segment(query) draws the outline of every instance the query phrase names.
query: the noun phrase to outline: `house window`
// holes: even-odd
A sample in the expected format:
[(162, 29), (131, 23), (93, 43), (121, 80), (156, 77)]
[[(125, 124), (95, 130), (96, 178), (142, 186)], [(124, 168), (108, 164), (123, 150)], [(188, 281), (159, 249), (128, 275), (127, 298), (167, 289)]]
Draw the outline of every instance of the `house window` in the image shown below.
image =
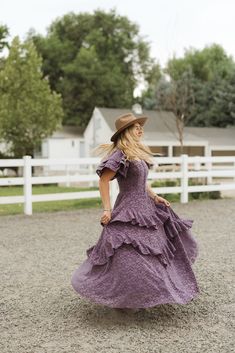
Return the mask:
[(76, 146), (75, 145), (75, 141), (73, 139), (72, 141), (72, 147)]
[(35, 147), (35, 152), (37, 153), (41, 153), (42, 151), (42, 144), (40, 144)]

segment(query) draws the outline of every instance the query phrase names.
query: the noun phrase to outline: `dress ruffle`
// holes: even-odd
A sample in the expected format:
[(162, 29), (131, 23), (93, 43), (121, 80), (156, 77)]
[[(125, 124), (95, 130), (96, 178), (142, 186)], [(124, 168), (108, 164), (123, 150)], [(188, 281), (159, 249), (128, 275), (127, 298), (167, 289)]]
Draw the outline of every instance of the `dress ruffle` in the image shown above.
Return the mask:
[(108, 168), (115, 172), (117, 172), (111, 180), (114, 180), (117, 176), (119, 174), (126, 178), (130, 162), (126, 158), (125, 154), (121, 151), (123, 150), (117, 149), (119, 150), (116, 150), (110, 155), (103, 160), (98, 166), (96, 170), (96, 173), (100, 176), (101, 176), (104, 168)]
[[(188, 231), (192, 226), (193, 220), (180, 218), (172, 209), (172, 208), (160, 203), (156, 205), (157, 210), (151, 217), (147, 217), (136, 210), (130, 210), (130, 209), (121, 212), (111, 219), (107, 226), (105, 225), (99, 242), (87, 250), (87, 254), (90, 260), (93, 265), (102, 265), (108, 262), (109, 258), (114, 255), (116, 249), (117, 249), (124, 244), (131, 244), (133, 247), (138, 248), (143, 255), (150, 255), (158, 256), (161, 263), (165, 266), (170, 264), (176, 250), (174, 243), (174, 237), (180, 237), (181, 233)], [(124, 230), (127, 224), (137, 225), (141, 227), (146, 227), (153, 234), (153, 230), (155, 231), (155, 235), (150, 237), (143, 236), (138, 237), (138, 234), (134, 234), (130, 236), (130, 232)], [(116, 225), (120, 223), (121, 228), (119, 232), (116, 231), (114, 237), (112, 230), (108, 230), (112, 223)], [(159, 235), (164, 229), (166, 236), (164, 241)], [(192, 253), (190, 256), (189, 260), (194, 261), (196, 254)], [(191, 236), (188, 233), (187, 236)]]
[(113, 213), (109, 224), (116, 221), (129, 222), (134, 225), (137, 224), (141, 227), (146, 227), (148, 228), (153, 227), (158, 230), (159, 224), (163, 224), (165, 229), (171, 238), (178, 235), (182, 232), (191, 228), (194, 221), (190, 219), (182, 219), (174, 212), (172, 208), (163, 204), (159, 203), (155, 204), (156, 210), (150, 215), (137, 210), (131, 209), (123, 209), (116, 214), (114, 210), (114, 216)]
[[(182, 219), (175, 213), (171, 207), (161, 203), (155, 203), (145, 192), (142, 194), (134, 194), (139, 197), (139, 203), (132, 207), (131, 203), (128, 207), (122, 207), (123, 203), (127, 205), (128, 201), (116, 199), (117, 204), (114, 208), (109, 223), (105, 225), (100, 239), (97, 244), (87, 250), (87, 255), (90, 262), (94, 265), (103, 265), (108, 262), (110, 258), (114, 255), (115, 251), (124, 244), (130, 244), (144, 255), (153, 255), (158, 257), (161, 263), (165, 266), (170, 264), (176, 250), (174, 245), (175, 241), (174, 237), (179, 237), (183, 233), (190, 237), (188, 230), (192, 227), (193, 220), (189, 219)], [(122, 150), (118, 149), (100, 163), (96, 171), (100, 177), (105, 167), (117, 172), (112, 180), (118, 176), (118, 174), (126, 178), (128, 170), (130, 164)], [(134, 232), (130, 230), (130, 225), (138, 225), (141, 229), (141, 234), (151, 234), (151, 236), (139, 236)], [(196, 256), (196, 252), (194, 248), (191, 253), (188, 252), (189, 259), (192, 263)], [(153, 165), (146, 163), (149, 168)], [(143, 228), (146, 228), (145, 233), (142, 232)], [(125, 197), (128, 197), (128, 193), (125, 193)], [(163, 239), (160, 235), (164, 234)], [(119, 228), (114, 230), (113, 227)], [(136, 229), (138, 234), (138, 227)]]
[(104, 229), (100, 239), (97, 244), (87, 249), (87, 255), (92, 265), (103, 265), (107, 263), (110, 257), (114, 255), (116, 249), (120, 247), (124, 244), (131, 244), (135, 248), (139, 250), (143, 255), (150, 255), (157, 256), (162, 264), (165, 266), (170, 263), (174, 256), (176, 249), (172, 242), (167, 238), (163, 240), (158, 237), (158, 234), (154, 235), (148, 236), (143, 237), (135, 235), (135, 237), (128, 235), (128, 231), (125, 231), (125, 227), (120, 224), (120, 229), (119, 233), (116, 229), (115, 237), (111, 231), (110, 233), (108, 228), (104, 227)]
[(97, 175), (101, 176), (105, 167), (116, 172), (113, 179), (117, 177), (120, 191), (113, 207), (110, 221), (104, 225), (97, 243), (86, 250), (87, 258), (74, 273), (71, 281), (74, 289), (83, 296), (97, 303), (119, 308), (126, 307), (132, 308), (151, 307), (161, 304), (172, 303), (184, 304), (192, 300), (199, 291), (191, 265), (196, 259), (198, 252), (197, 243), (190, 231), (193, 223), (192, 219), (183, 219), (176, 214), (171, 207), (161, 203), (155, 203), (148, 193), (146, 185), (148, 170), (152, 165), (139, 161), (128, 161), (122, 150), (118, 149), (102, 161), (96, 170)]

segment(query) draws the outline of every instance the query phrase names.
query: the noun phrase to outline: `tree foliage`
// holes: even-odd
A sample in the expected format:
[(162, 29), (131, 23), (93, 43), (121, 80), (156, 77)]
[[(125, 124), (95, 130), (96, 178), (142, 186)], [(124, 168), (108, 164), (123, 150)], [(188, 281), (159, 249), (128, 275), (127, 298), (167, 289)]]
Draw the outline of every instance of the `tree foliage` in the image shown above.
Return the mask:
[(180, 141), (181, 151), (183, 151), (183, 144), (184, 128), (188, 123), (190, 117), (194, 109), (195, 98), (194, 93), (194, 81), (192, 72), (189, 68), (186, 72), (185, 70), (179, 79), (175, 80), (167, 81), (164, 77), (159, 81), (156, 87), (156, 91), (155, 100), (156, 104), (155, 108), (173, 112), (176, 118), (176, 124), (178, 135), (179, 143)]
[(133, 92), (139, 82), (149, 78), (155, 62), (150, 58), (149, 45), (139, 34), (139, 27), (124, 16), (118, 16), (114, 9), (107, 13), (103, 11), (97, 10), (93, 14), (85, 13), (76, 14), (70, 13), (58, 19), (52, 23), (45, 37), (31, 33), (31, 37), (43, 59), (43, 69), (44, 75), (49, 77), (51, 88), (62, 94), (65, 113), (64, 123), (79, 125), (85, 127), (95, 106), (115, 107), (119, 108), (130, 107), (134, 101)]
[[(6, 25), (0, 25), (0, 53), (2, 53), (2, 52), (5, 48), (9, 48), (9, 44), (7, 39), (9, 35), (9, 31)], [(4, 65), (4, 57), (1, 56), (0, 59), (0, 72), (3, 69)]]
[(231, 74), (231, 76), (226, 79), (222, 79), (219, 75), (215, 75), (213, 79), (205, 83), (197, 82), (196, 90), (196, 98), (194, 110), (190, 118), (193, 125), (200, 126), (210, 126), (225, 127), (228, 125), (235, 125), (235, 69)]
[(8, 26), (2, 25), (0, 25), (0, 53), (5, 47), (9, 47), (8, 40), (7, 42), (7, 38), (9, 35), (9, 31), (7, 27)]
[(155, 109), (156, 101), (156, 86), (159, 84), (164, 84), (165, 81), (164, 78), (160, 64), (156, 63), (149, 72), (146, 78), (147, 88), (147, 89), (143, 91), (140, 98), (138, 99), (139, 103), (143, 103), (144, 101), (144, 105), (146, 109)]
[(34, 149), (40, 145), (42, 139), (51, 134), (56, 128), (62, 119), (63, 113), (61, 105), (61, 97), (50, 90), (48, 80), (42, 78), (41, 66), (42, 62), (32, 42), (28, 41), (21, 44), (19, 38), (15, 37), (12, 42), (8, 56), (5, 61), (4, 67), (0, 74), (0, 136), (10, 147), (10, 153), (17, 157), (21, 157), (26, 154), (33, 155)]
[(176, 80), (180, 78), (182, 74), (190, 68), (195, 78), (202, 82), (207, 82), (211, 80), (216, 76), (218, 76), (226, 80), (234, 69), (234, 63), (233, 58), (227, 55), (225, 51), (220, 45), (216, 44), (212, 44), (211, 46), (207, 46), (201, 50), (195, 49), (193, 48), (186, 50), (183, 58), (176, 58), (174, 57), (168, 61), (165, 71), (172, 79)]
[[(235, 71), (235, 64), (232, 57), (229, 57), (221, 46), (214, 44), (201, 50), (192, 49), (186, 50), (184, 57), (180, 58), (171, 57), (163, 71), (170, 80), (156, 81), (154, 87), (149, 87), (149, 92), (145, 93), (145, 96), (152, 96), (151, 106), (156, 109), (166, 109), (173, 110), (176, 114), (178, 120), (180, 116), (183, 113), (185, 125), (203, 126), (217, 126), (224, 127), (230, 124), (235, 124), (234, 117), (234, 107), (235, 87), (234, 83)], [(144, 106), (149, 106), (149, 101), (145, 99), (143, 101)]]

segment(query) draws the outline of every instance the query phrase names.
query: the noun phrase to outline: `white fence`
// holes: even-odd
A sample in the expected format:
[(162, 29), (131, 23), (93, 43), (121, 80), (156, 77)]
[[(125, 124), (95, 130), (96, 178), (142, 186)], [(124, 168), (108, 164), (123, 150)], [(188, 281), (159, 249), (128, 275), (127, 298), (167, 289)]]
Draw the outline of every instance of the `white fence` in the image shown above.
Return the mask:
[[(36, 202), (77, 199), (94, 198), (100, 197), (99, 190), (95, 191), (86, 191), (62, 193), (33, 195), (32, 192), (32, 185), (56, 183), (85, 182), (97, 182), (99, 178), (92, 168), (99, 164), (100, 158), (59, 159), (33, 159), (29, 156), (24, 156), (24, 159), (7, 159), (9, 160), (0, 159), (0, 168), (15, 167), (23, 167), (23, 177), (14, 177), (0, 178), (0, 204), (5, 204), (24, 203), (24, 213), (28, 215), (32, 215), (32, 203)], [(191, 192), (199, 192), (221, 190), (235, 190), (235, 157), (230, 156), (220, 157), (204, 157), (198, 156), (190, 157), (184, 154), (179, 157), (155, 157), (156, 165), (160, 165), (171, 164), (175, 166), (179, 164), (179, 171), (166, 171), (162, 172), (158, 171), (149, 171), (148, 180), (169, 179), (180, 178), (181, 181), (180, 186), (156, 187), (152, 188), (157, 194), (166, 193), (180, 193), (181, 197), (180, 199), (181, 203), (188, 203), (188, 194)], [(68, 172), (64, 175), (60, 176), (32, 176), (32, 167), (41, 166), (52, 166), (56, 165), (64, 165), (67, 171), (69, 165), (88, 165), (88, 174), (83, 174), (69, 175)], [(9, 185), (23, 185), (24, 192), (24, 196), (1, 196), (1, 187)], [(111, 204), (114, 204), (118, 191), (118, 184), (116, 178), (110, 185)], [(207, 185), (189, 185), (189, 178), (201, 178), (203, 177), (207, 178)], [(212, 177), (228, 178), (232, 178), (232, 182), (228, 183), (212, 184)], [(220, 164), (217, 168), (214, 164)], [(228, 162), (230, 166), (225, 166)]]

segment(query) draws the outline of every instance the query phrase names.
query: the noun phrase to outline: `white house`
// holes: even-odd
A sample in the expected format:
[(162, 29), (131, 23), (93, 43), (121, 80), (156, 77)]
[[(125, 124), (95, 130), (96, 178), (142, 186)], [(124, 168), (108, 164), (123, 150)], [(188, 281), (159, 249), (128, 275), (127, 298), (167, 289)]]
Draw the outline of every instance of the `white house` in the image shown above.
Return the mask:
[[(178, 156), (180, 153), (180, 144), (176, 124), (176, 118), (172, 112), (147, 110), (142, 111), (140, 105), (135, 105), (132, 111), (136, 117), (143, 115), (149, 118), (145, 124), (144, 131), (143, 142), (149, 146), (153, 152), (162, 154), (165, 156)], [(225, 128), (209, 127), (185, 127), (183, 140), (184, 148), (183, 152), (191, 156), (197, 155), (201, 156), (220, 155), (235, 155), (235, 127), (229, 127)], [(85, 150), (88, 157), (92, 149), (100, 143), (110, 143), (110, 136), (116, 131), (115, 126), (115, 119), (120, 115), (130, 111), (127, 109), (116, 109), (95, 107), (92, 116), (84, 132)]]
[[(36, 150), (34, 154), (34, 158), (51, 158), (55, 159), (64, 158), (78, 158), (86, 156), (85, 151), (85, 143), (83, 135), (83, 131), (80, 127), (70, 126), (63, 126), (57, 130), (49, 137), (43, 140), (41, 145), (40, 150)], [(43, 168), (44, 172), (59, 171), (64, 170), (64, 166), (58, 166), (53, 166)], [(74, 166), (69, 169), (77, 170), (76, 166)]]
[[(92, 149), (101, 143), (111, 143), (110, 138), (116, 130), (115, 125), (115, 121), (118, 116), (131, 111), (138, 117), (143, 115), (149, 118), (145, 124), (144, 131), (143, 142), (151, 148), (152, 152), (166, 156), (176, 156), (180, 155), (180, 144), (176, 124), (176, 118), (172, 112), (163, 111), (143, 110), (140, 105), (136, 104), (130, 109), (122, 109), (95, 107), (91, 117), (85, 129), (79, 127), (69, 126), (63, 126), (52, 134), (53, 135), (43, 140), (40, 150), (35, 151), (34, 158), (69, 158), (90, 157)], [(208, 156), (235, 155), (235, 126), (229, 126), (225, 128), (211, 127), (184, 127), (184, 148), (183, 152), (191, 156)], [(60, 172), (65, 166), (51, 166), (49, 167), (44, 167), (44, 172)], [(5, 147), (4, 142), (0, 146), (0, 151), (4, 151)], [(78, 170), (78, 166), (73, 166), (72, 170)], [(79, 166), (81, 170), (87, 166)]]
[(34, 157), (37, 158), (77, 158), (85, 156), (85, 143), (83, 135), (83, 131), (80, 127), (70, 126), (63, 126), (56, 131), (49, 137), (43, 140), (41, 146), (40, 150), (35, 151)]

